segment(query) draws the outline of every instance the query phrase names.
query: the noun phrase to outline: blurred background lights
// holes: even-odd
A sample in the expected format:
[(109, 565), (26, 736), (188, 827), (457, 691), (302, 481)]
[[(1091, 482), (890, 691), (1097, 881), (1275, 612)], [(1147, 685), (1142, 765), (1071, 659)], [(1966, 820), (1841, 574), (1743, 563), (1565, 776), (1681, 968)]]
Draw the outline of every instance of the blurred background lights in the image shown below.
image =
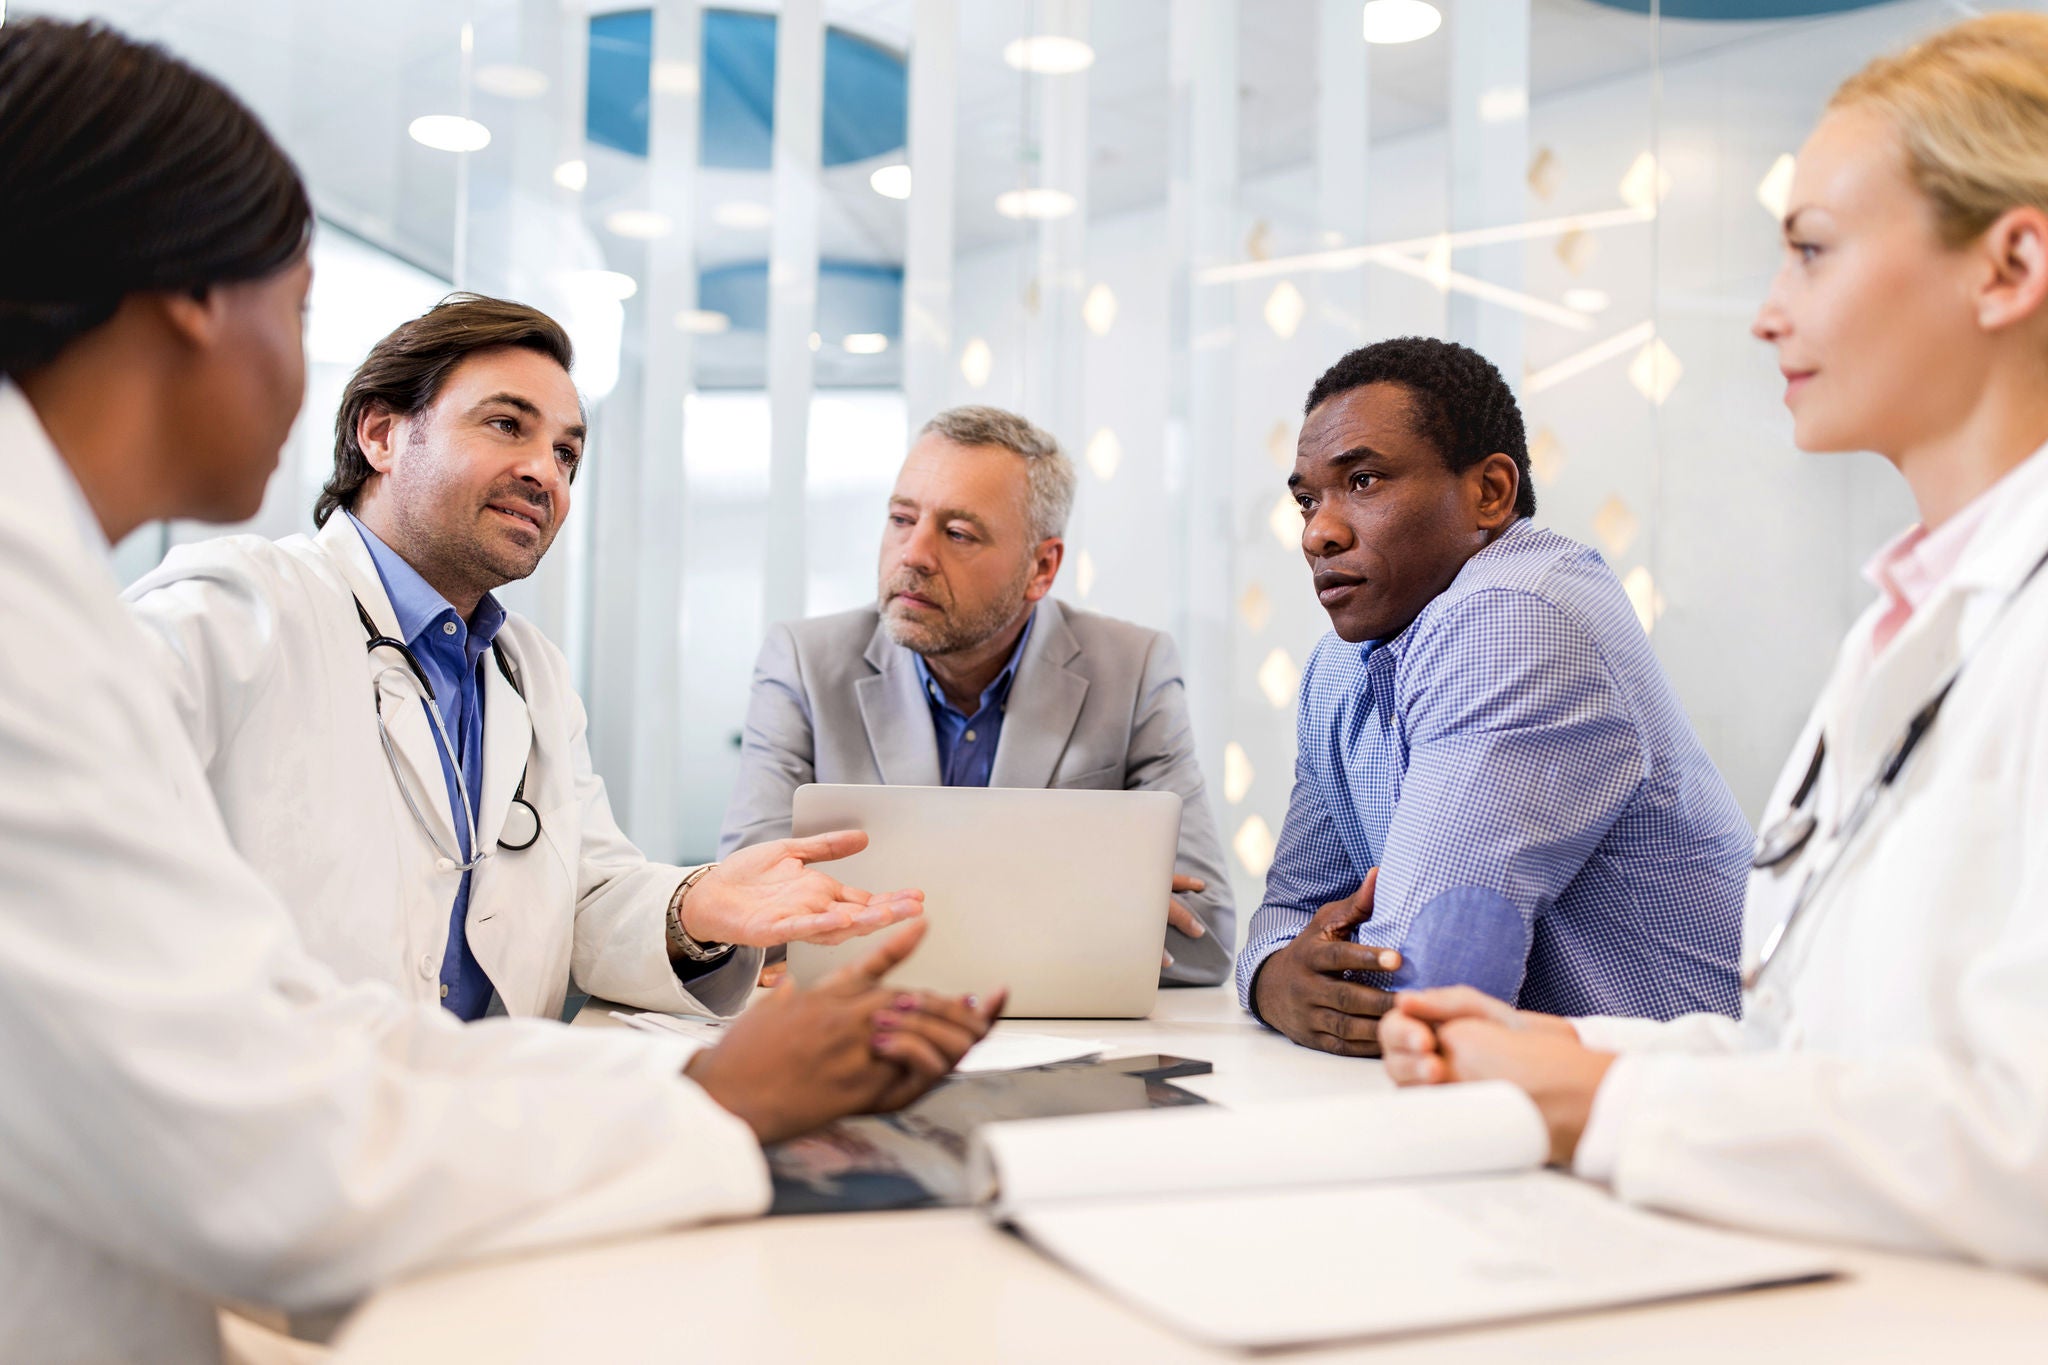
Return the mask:
[(1054, 75), (1071, 74), (1087, 69), (1096, 60), (1093, 47), (1078, 39), (1059, 35), (1036, 35), (1012, 40), (1003, 48), (1003, 60), (1013, 69), (1037, 74)]
[(452, 152), (469, 152), (484, 149), (491, 140), (490, 132), (481, 122), (455, 115), (425, 115), (412, 120), (408, 128), (409, 135), (416, 142), (431, 149)]
[(1402, 44), (1419, 40), (1436, 32), (1442, 23), (1441, 11), (1424, 0), (1371, 0), (1363, 8), (1363, 38), (1370, 43), (1388, 45)]
[(872, 189), (884, 197), (897, 200), (908, 200), (912, 191), (912, 172), (909, 164), (895, 163), (879, 167), (870, 174), (869, 182)]

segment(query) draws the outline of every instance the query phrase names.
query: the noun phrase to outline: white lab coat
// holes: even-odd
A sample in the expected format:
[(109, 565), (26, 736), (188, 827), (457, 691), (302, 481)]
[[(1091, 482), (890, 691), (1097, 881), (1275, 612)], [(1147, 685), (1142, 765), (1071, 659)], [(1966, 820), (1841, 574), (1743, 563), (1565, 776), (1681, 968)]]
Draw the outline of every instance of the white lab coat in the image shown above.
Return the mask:
[[(446, 849), (459, 849), (454, 813), (417, 681), (393, 649), (371, 654), (353, 599), (360, 599), (384, 636), (402, 636), (374, 563), (353, 522), (337, 514), (315, 538), (224, 537), (178, 548), (126, 594), (154, 638), (173, 701), (199, 755), (236, 846), (291, 910), (307, 948), (346, 981), (385, 980), (414, 1001), (436, 1002), (460, 871), (436, 850), (405, 803), (377, 735), (376, 690), (409, 785)], [(593, 995), (658, 1010), (731, 1014), (743, 1006), (760, 969), (761, 949), (743, 949), (685, 989), (671, 967), (666, 945), (666, 910), (685, 869), (649, 863), (616, 827), (585, 741), (585, 716), (562, 655), (531, 623), (513, 614), (497, 636), (525, 693), (524, 702), (492, 658), (484, 658), (483, 756), (478, 805), (480, 845), (493, 853), (472, 872), (468, 940), (510, 1014), (557, 1017), (571, 982)], [(522, 852), (496, 847), (523, 768), (542, 837)]]
[(2048, 571), (2036, 577), (2001, 619), (1992, 620), (2048, 545), (2048, 448), (2009, 473), (1955, 570), (1873, 661), (1874, 606), (1848, 635), (1832, 678), (1782, 774), (1764, 825), (1783, 814), (1824, 730), (1827, 756), (1817, 794), (1821, 833), (1792, 870), (1752, 874), (1746, 915), (1748, 961), (1781, 918), (1800, 880), (1829, 856), (1828, 837), (1916, 711), (1965, 655), (1972, 659), (1927, 738), (1826, 887), (1805, 910), (1746, 1005), (1742, 1022), (1693, 1015), (1663, 1025), (1617, 1020), (1579, 1021), (1586, 1042), (1628, 1053), (1608, 1072), (1580, 1151), (1581, 1172), (1611, 1180), (1623, 1198), (1744, 1225), (2048, 1271)]
[(199, 1361), (216, 1356), (214, 1300), (232, 1298), (304, 1309), (331, 1305), (439, 1261), (760, 1211), (769, 1198), (765, 1163), (749, 1129), (676, 1072), (689, 1050), (655, 1039), (506, 1018), (464, 1026), (440, 1009), (409, 1005), (381, 983), (346, 986), (304, 951), (290, 915), (232, 848), (176, 711), (147, 661), (151, 647), (118, 601), (104, 545), (75, 484), (18, 389), (0, 387), (0, 863), (0, 1361)]

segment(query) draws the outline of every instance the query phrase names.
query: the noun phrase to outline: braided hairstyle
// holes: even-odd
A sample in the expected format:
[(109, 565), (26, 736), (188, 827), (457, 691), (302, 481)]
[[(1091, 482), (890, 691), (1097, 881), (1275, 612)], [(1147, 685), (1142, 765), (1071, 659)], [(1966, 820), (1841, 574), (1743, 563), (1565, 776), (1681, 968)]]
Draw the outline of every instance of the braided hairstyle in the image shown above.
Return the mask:
[(1306, 400), (1305, 413), (1344, 393), (1372, 383), (1393, 383), (1409, 393), (1417, 433), (1435, 447), (1453, 473), (1465, 471), (1495, 452), (1507, 454), (1520, 473), (1515, 512), (1522, 517), (1534, 516), (1536, 505), (1523, 420), (1510, 387), (1496, 367), (1480, 353), (1457, 343), (1412, 335), (1374, 343), (1345, 355), (1318, 380)]
[(266, 278), (292, 263), (306, 247), (313, 215), (308, 196), (292, 164), (251, 112), (222, 86), (153, 45), (138, 43), (101, 24), (32, 19), (0, 25), (0, 377), (30, 375), (112, 317), (125, 297), (134, 293), (188, 291)]

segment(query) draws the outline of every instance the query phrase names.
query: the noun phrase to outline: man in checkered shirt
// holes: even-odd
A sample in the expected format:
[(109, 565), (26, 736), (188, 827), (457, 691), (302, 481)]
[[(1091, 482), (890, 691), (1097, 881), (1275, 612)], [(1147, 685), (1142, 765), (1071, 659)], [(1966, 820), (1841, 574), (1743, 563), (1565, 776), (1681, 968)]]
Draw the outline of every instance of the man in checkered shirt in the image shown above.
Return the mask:
[(1596, 551), (1536, 526), (1523, 422), (1500, 372), (1476, 352), (1448, 342), (1409, 337), (1365, 347), (1338, 361), (1311, 390), (1290, 487), (1304, 514), (1303, 550), (1334, 629), (1315, 649), (1301, 681), (1296, 781), (1265, 891), (1236, 970), (1241, 1002), (1259, 1018), (1301, 1044), (1350, 1055), (1377, 1056), (1377, 1023), (1398, 990), (1463, 983), (1545, 1014), (1668, 1017), (1697, 1010), (1737, 1013), (1740, 919), (1751, 832), (1673, 694), (1621, 585)]

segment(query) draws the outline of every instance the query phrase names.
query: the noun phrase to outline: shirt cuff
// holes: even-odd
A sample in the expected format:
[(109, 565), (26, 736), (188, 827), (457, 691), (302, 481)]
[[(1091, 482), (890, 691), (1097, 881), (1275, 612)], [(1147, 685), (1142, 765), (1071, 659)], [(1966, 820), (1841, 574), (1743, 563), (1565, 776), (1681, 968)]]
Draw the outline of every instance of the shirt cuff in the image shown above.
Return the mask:
[(1572, 1164), (1575, 1175), (1611, 1185), (1620, 1162), (1623, 1139), (1640, 1085), (1641, 1062), (1622, 1055), (1609, 1066), (1595, 1094), (1586, 1125), (1580, 1137)]
[(1259, 974), (1271, 957), (1287, 946), (1292, 940), (1286, 939), (1268, 945), (1256, 954), (1246, 954), (1239, 964), (1238, 978), (1241, 983), (1240, 1004), (1261, 1026), (1272, 1027), (1259, 1013), (1256, 1004), (1256, 985)]

